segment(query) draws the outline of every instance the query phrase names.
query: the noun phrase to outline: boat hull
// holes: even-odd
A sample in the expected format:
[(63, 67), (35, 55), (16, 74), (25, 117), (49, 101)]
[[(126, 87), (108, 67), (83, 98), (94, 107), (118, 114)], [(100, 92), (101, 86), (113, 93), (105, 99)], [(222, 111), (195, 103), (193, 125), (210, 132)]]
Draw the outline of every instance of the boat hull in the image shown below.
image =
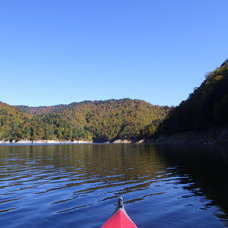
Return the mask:
[(127, 214), (124, 208), (120, 208), (114, 213), (112, 217), (108, 219), (104, 225), (103, 224), (102, 228), (137, 228), (137, 226), (135, 224)]

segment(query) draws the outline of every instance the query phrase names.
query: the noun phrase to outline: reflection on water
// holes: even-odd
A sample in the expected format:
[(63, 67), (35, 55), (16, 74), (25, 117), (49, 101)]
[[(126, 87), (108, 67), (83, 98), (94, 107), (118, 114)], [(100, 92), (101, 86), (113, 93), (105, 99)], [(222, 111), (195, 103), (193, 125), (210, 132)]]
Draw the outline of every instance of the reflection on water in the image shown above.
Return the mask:
[(228, 163), (228, 153), (224, 148), (192, 147), (185, 147), (143, 145), (91, 145), (41, 145), (19, 146), (0, 146), (0, 221), (1, 227), (66, 227), (70, 226), (79, 227), (99, 227), (112, 213), (115, 207), (116, 199), (119, 195), (124, 197), (127, 211), (140, 228), (155, 227), (225, 227), (228, 223), (228, 197), (227, 193)]

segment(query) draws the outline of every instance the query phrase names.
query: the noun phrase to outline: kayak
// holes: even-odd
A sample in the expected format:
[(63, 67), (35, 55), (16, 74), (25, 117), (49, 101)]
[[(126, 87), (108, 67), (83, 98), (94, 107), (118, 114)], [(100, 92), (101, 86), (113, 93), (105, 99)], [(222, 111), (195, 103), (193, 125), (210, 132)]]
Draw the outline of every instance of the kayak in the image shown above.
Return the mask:
[(137, 228), (137, 226), (135, 224), (128, 215), (123, 205), (123, 199), (120, 197), (118, 200), (118, 205), (115, 212), (105, 223), (102, 227), (103, 228)]

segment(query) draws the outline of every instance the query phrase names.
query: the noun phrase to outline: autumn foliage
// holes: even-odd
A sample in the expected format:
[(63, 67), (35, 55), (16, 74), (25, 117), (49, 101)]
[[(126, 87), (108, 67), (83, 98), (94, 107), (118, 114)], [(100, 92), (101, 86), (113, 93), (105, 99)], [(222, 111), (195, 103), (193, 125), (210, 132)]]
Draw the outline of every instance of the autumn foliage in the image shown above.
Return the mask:
[(98, 142), (111, 141), (117, 139), (138, 139), (148, 136), (155, 131), (160, 121), (167, 115), (169, 108), (160, 106), (153, 105), (141, 100), (122, 99), (120, 100), (94, 101), (87, 101), (76, 103), (72, 103), (68, 105), (45, 106), (39, 107), (17, 106), (13, 107), (3, 103), (0, 103), (0, 139), (5, 140), (16, 141), (21, 139), (30, 140), (46, 139), (73, 140), (81, 139), (88, 140), (93, 140)]

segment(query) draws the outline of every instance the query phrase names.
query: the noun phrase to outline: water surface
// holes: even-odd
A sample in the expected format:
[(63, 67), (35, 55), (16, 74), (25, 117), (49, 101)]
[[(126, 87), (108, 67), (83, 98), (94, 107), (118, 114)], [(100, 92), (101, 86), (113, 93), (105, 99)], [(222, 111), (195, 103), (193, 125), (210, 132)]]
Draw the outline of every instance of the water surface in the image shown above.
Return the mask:
[(225, 148), (194, 146), (182, 146), (124, 145), (108, 145), (90, 144), (88, 145), (34, 145), (0, 146), (0, 221), (1, 227), (87, 227), (100, 227), (104, 222), (114, 211), (117, 197), (121, 195), (124, 199), (126, 209), (139, 228), (164, 227), (223, 227), (228, 226), (228, 153)]

